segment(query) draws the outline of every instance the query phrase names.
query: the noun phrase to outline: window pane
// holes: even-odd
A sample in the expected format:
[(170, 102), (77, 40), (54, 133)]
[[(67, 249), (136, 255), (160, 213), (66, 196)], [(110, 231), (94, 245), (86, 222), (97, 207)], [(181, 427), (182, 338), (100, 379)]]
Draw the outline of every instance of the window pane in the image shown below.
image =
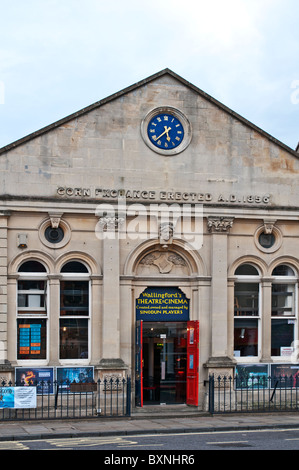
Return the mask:
[(259, 275), (259, 274), (257, 270), (254, 266), (247, 264), (245, 264), (238, 267), (235, 272), (235, 275)]
[(236, 283), (235, 285), (234, 312), (235, 316), (258, 316), (259, 312), (258, 310), (259, 304), (259, 283)]
[(18, 346), (17, 344), (18, 352), (17, 350), (18, 359), (29, 359), (31, 360), (46, 359), (46, 320), (41, 320), (23, 319), (17, 321), (18, 329)]
[(80, 262), (76, 261), (73, 261), (69, 262), (62, 267), (61, 272), (68, 273), (88, 273), (88, 270), (84, 264)]
[(290, 347), (294, 339), (294, 324), (292, 320), (282, 319), (277, 320), (272, 320), (271, 329), (271, 356), (281, 356), (281, 348), (286, 347)]
[(18, 290), (44, 290), (45, 286), (45, 281), (41, 280), (19, 280), (18, 283)]
[(19, 310), (26, 309), (26, 310), (31, 309), (33, 310), (33, 314), (35, 309), (45, 309), (45, 293), (44, 295), (45, 287), (45, 281), (35, 280), (22, 280), (18, 282), (18, 306)]
[(273, 276), (295, 276), (293, 269), (286, 265), (280, 265), (275, 268), (272, 273)]
[(234, 328), (234, 348), (235, 356), (258, 356), (258, 319), (235, 319)]
[(21, 310), (24, 308), (28, 309), (28, 308), (33, 310), (33, 314), (35, 309), (45, 309), (45, 299), (44, 295), (39, 294), (33, 295), (35, 294), (23, 294), (19, 293), (18, 296), (18, 309)]
[(262, 247), (266, 248), (270, 248), (274, 245), (275, 241), (275, 237), (273, 233), (271, 234), (267, 234), (263, 232), (263, 233), (260, 234), (259, 238), (259, 242)]
[(61, 319), (60, 322), (60, 359), (81, 359), (88, 358), (88, 320), (80, 319)]
[(88, 316), (89, 312), (89, 281), (61, 281), (60, 302), (60, 315), (63, 316), (67, 315), (70, 316)]
[(272, 316), (295, 316), (294, 309), (294, 301), (295, 285), (281, 284), (272, 284)]
[(46, 272), (46, 270), (44, 266), (40, 263), (36, 261), (27, 261), (22, 264), (18, 270), (18, 272)]
[(50, 226), (46, 228), (45, 233), (45, 237), (47, 241), (54, 244), (58, 243), (62, 241), (64, 237), (64, 232), (62, 228), (61, 227), (53, 228), (51, 227), (53, 226)]

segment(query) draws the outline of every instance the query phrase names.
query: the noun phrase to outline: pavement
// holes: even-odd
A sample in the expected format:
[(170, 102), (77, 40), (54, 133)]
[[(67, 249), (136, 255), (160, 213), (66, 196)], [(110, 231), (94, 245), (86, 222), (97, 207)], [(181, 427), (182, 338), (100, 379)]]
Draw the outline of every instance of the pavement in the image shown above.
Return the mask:
[(114, 418), (66, 419), (45, 420), (39, 421), (34, 420), (28, 421), (0, 421), (0, 441), (19, 440), (29, 440), (63, 438), (113, 436), (129, 436), (145, 434), (174, 433), (203, 432), (211, 432), (237, 430), (274, 429), (299, 429), (299, 413), (293, 412), (283, 413), (279, 412), (254, 414), (250, 413), (244, 414), (219, 414), (211, 416), (210, 414), (201, 412), (191, 412), (187, 409), (175, 410), (159, 409), (144, 410), (140, 413), (134, 412), (131, 417), (119, 418)]

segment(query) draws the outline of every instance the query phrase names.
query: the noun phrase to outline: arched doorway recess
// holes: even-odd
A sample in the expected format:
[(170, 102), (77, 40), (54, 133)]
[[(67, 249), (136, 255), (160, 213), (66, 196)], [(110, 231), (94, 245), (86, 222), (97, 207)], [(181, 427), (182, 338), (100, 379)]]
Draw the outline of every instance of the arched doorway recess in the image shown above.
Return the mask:
[(201, 309), (200, 304), (201, 290), (206, 289), (209, 282), (203, 262), (199, 254), (186, 250), (183, 242), (178, 241), (165, 248), (155, 242), (145, 243), (129, 256), (126, 266), (126, 273), (131, 279), (134, 334), (133, 344), (135, 352), (134, 357), (135, 362), (134, 366), (136, 387), (135, 391), (136, 405), (140, 406), (154, 404), (187, 404), (198, 405), (199, 375), (199, 322)]

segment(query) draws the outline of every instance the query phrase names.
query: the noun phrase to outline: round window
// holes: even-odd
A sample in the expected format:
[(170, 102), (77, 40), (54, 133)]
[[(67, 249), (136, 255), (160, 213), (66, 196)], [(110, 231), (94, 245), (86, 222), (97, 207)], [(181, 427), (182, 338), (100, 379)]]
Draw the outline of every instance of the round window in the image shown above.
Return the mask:
[(71, 236), (71, 230), (69, 225), (65, 220), (60, 220), (58, 227), (52, 227), (51, 220), (47, 217), (41, 224), (39, 228), (39, 237), (41, 242), (46, 246), (52, 249), (56, 249), (64, 247), (69, 241)]
[(265, 253), (273, 253), (281, 247), (283, 239), (282, 233), (280, 229), (273, 225), (271, 233), (267, 233), (264, 226), (260, 226), (256, 231), (254, 235), (254, 242), (257, 248), (261, 251)]
[(46, 228), (45, 233), (45, 237), (48, 242), (55, 244), (55, 243), (59, 243), (63, 240), (64, 236), (64, 232), (62, 228), (61, 227), (55, 228), (53, 228), (50, 226)]
[(264, 248), (268, 249), (273, 247), (275, 243), (276, 240), (274, 235), (273, 233), (269, 234), (262, 232), (259, 236), (258, 241), (259, 239), (259, 244)]

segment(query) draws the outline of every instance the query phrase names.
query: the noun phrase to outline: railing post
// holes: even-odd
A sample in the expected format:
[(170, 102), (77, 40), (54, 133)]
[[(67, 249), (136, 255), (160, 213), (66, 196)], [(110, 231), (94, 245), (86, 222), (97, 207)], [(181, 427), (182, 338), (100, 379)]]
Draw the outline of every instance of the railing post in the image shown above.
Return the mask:
[(98, 379), (97, 384), (97, 395), (98, 393), (97, 400), (97, 415), (101, 414), (101, 381), (102, 380)]
[(131, 378), (129, 377), (127, 377), (127, 384), (126, 401), (126, 416), (131, 416)]
[(55, 403), (54, 406), (55, 410), (57, 410), (58, 402), (59, 386), (59, 385), (58, 381), (53, 382), (55, 383), (56, 387), (55, 399)]
[(213, 414), (214, 412), (214, 379), (214, 375), (210, 375), (209, 378), (209, 413)]

